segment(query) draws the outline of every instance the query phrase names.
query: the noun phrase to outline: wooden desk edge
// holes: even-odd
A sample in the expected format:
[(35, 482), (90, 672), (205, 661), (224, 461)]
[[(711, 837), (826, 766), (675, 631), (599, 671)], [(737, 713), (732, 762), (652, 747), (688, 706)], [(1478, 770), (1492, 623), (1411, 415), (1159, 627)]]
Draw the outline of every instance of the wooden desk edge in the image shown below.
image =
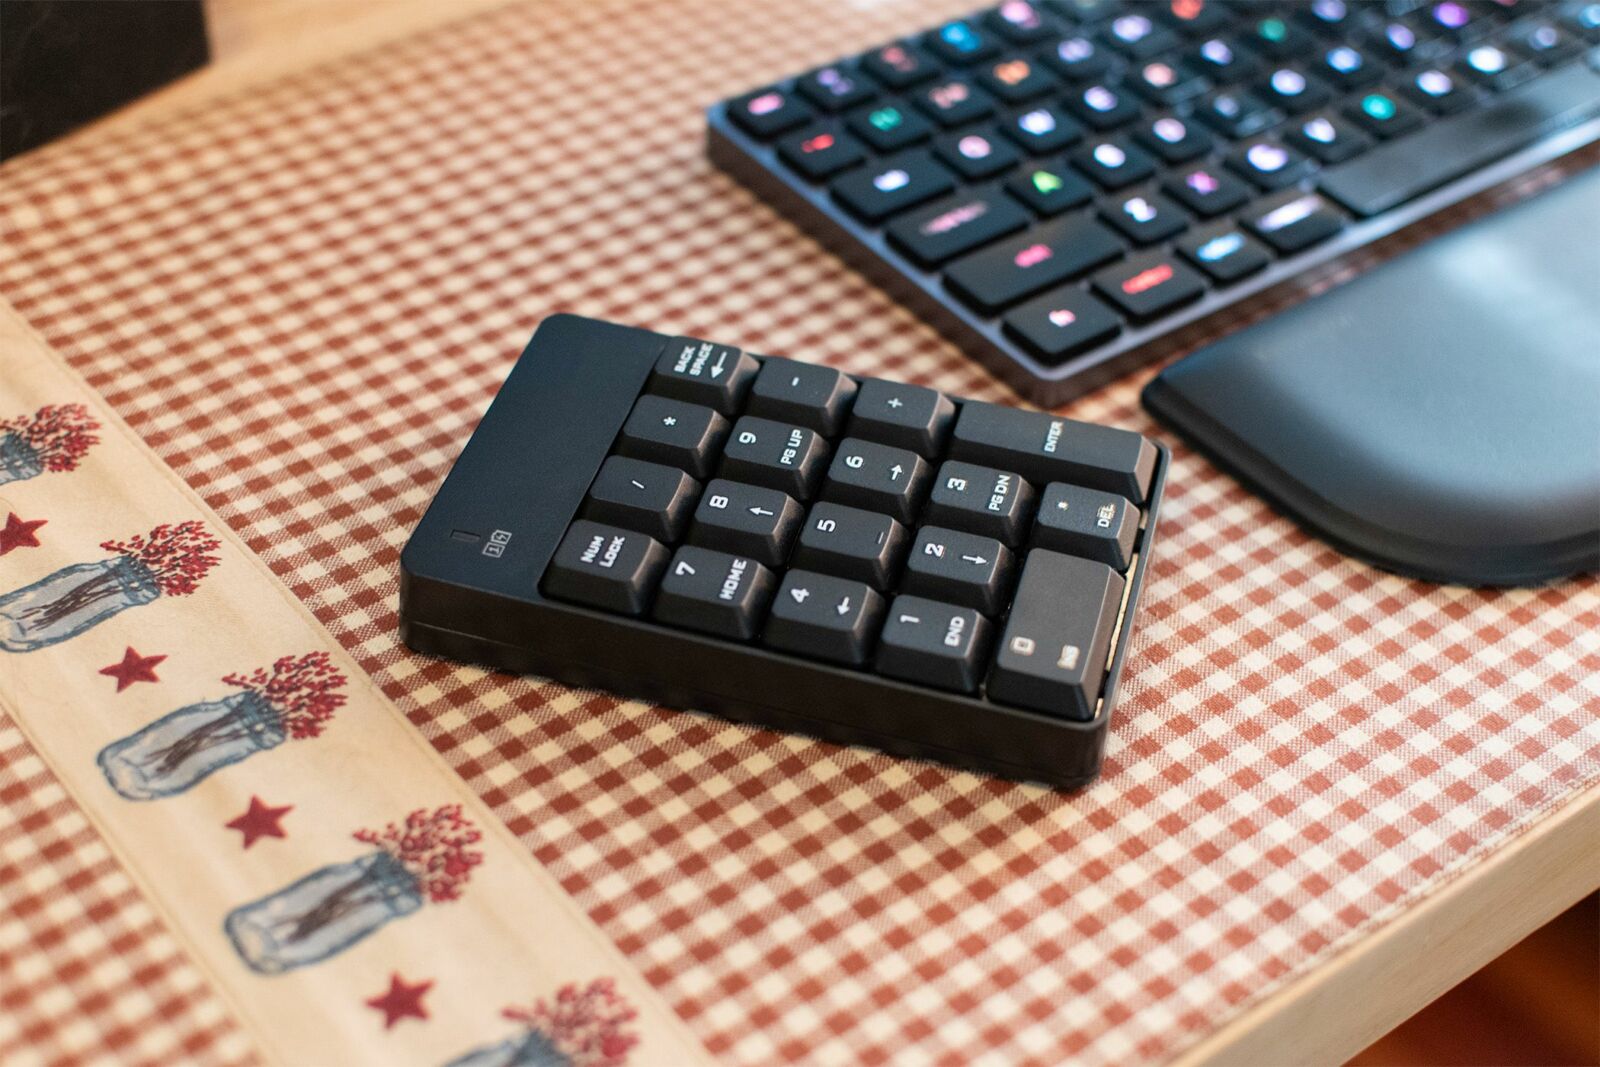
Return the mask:
[(1177, 1056), (1170, 1067), (1225, 1067), (1342, 1063), (1600, 885), (1600, 786), (1592, 786), (1465, 873), (1244, 1012)]

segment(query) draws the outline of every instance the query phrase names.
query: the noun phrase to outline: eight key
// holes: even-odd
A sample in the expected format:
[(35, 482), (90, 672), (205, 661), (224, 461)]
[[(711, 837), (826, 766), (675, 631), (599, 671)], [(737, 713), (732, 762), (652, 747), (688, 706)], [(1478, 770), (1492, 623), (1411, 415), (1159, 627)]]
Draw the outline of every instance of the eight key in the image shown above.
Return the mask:
[(768, 566), (779, 566), (786, 560), (793, 537), (802, 515), (801, 507), (790, 497), (778, 490), (717, 479), (705, 486), (688, 535), (691, 543), (751, 557)]
[(639, 398), (618, 436), (617, 449), (622, 454), (681, 468), (697, 479), (704, 479), (710, 475), (716, 452), (728, 432), (728, 420), (710, 408), (649, 394)]
[(833, 368), (778, 358), (768, 358), (756, 378), (749, 405), (750, 414), (808, 426), (829, 437), (838, 433), (857, 386), (853, 380)]
[(746, 415), (739, 419), (724, 450), (720, 474), (729, 479), (776, 488), (799, 500), (809, 500), (824, 467), (829, 446), (814, 430)]
[(822, 492), (824, 498), (891, 515), (903, 523), (910, 523), (916, 514), (930, 469), (917, 453), (850, 438), (841, 442), (829, 470)]

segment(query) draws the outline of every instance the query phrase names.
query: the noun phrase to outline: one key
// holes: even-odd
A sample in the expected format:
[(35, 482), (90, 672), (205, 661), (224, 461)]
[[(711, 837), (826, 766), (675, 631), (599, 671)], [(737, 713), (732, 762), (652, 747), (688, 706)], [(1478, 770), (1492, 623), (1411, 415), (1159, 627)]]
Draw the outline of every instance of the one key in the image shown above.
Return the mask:
[(1029, 553), (988, 681), (988, 695), (992, 700), (1080, 721), (1093, 720), (1125, 584), (1121, 577), (1104, 564), (1037, 548)]
[(1024, 228), (1032, 220), (1026, 210), (1002, 192), (964, 192), (893, 222), (886, 230), (890, 241), (920, 267), (929, 268)]
[(1062, 418), (1058, 416), (978, 402), (964, 403), (952, 436), (950, 454), (956, 459), (1014, 470), (1037, 485), (1057, 481), (1117, 492), (1140, 504), (1146, 499), (1158, 453), (1154, 444), (1135, 432)]
[(773, 604), (762, 640), (770, 646), (809, 657), (857, 666), (865, 663), (875, 641), (884, 608), (883, 597), (863, 583), (801, 570), (788, 571)]
[(798, 500), (809, 500), (825, 467), (828, 450), (827, 443), (813, 429), (746, 415), (735, 424), (723, 454), (720, 476), (727, 479), (777, 489)]
[(925, 151), (913, 151), (847, 173), (833, 181), (830, 187), (834, 196), (851, 212), (867, 222), (876, 223), (900, 211), (913, 207), (949, 192), (956, 187), (956, 180), (949, 170), (933, 160)]
[(644, 612), (668, 558), (668, 549), (643, 533), (580, 519), (570, 525), (546, 571), (542, 589), (549, 596), (637, 617)]
[(938, 455), (955, 417), (955, 407), (952, 401), (941, 393), (928, 388), (880, 379), (870, 379), (862, 383), (853, 406), (847, 432), (850, 436), (910, 450), (929, 458)]
[(1128, 570), (1140, 521), (1139, 511), (1122, 495), (1059, 483), (1051, 483), (1045, 488), (1033, 530), (1033, 542), (1035, 546), (1099, 561), (1119, 572)]
[(895, 598), (887, 613), (887, 619), (879, 640), (875, 666), (879, 674), (960, 692), (974, 692), (981, 678), (984, 659), (990, 640), (990, 622), (975, 611), (904, 594)]
[(961, 531), (930, 525), (919, 530), (906, 564), (902, 585), (903, 591), (943, 602), (966, 606), (991, 616), (997, 615), (1006, 607), (1014, 562), (1014, 555), (998, 540)]
[(768, 358), (756, 379), (749, 405), (749, 414), (810, 427), (830, 438), (838, 434), (857, 388), (855, 381), (834, 368), (779, 358)]
[(910, 524), (915, 516), (931, 468), (917, 453), (848, 437), (840, 443), (822, 489), (822, 498), (890, 515), (904, 524)]
[(688, 535), (691, 543), (738, 555), (745, 555), (774, 568), (784, 563), (802, 516), (802, 509), (792, 498), (777, 490), (717, 479), (706, 485)]
[(750, 640), (759, 631), (766, 608), (778, 583), (774, 573), (751, 558), (685, 545), (673, 557), (661, 582), (652, 615), (660, 622), (738, 640)]
[(952, 264), (946, 272), (946, 282), (958, 296), (984, 313), (993, 314), (1019, 301), (1121, 256), (1123, 244), (1099, 223), (1076, 217), (1040, 223), (1023, 235), (972, 254)]
[(952, 460), (941, 465), (929, 502), (926, 521), (994, 538), (1014, 547), (1023, 537), (1033, 502), (1033, 488), (1017, 473)]
[(825, 502), (813, 506), (802, 529), (791, 566), (865, 582), (880, 590), (886, 590), (892, 583), (909, 538), (905, 527), (887, 515)]
[(638, 530), (663, 543), (669, 544), (678, 541), (699, 493), (699, 484), (679, 469), (623, 456), (611, 456), (605, 460), (590, 489), (584, 508), (585, 517), (603, 523)]
[(723, 416), (710, 408), (647, 394), (639, 398), (619, 434), (617, 449), (621, 454), (678, 467), (700, 480), (710, 475), (714, 456), (728, 433), (728, 422)]
[(1185, 266), (1168, 253), (1154, 251), (1136, 256), (1103, 270), (1094, 276), (1093, 284), (1096, 291), (1116, 306), (1131, 319), (1138, 322), (1150, 321), (1198, 298), (1205, 292), (1205, 285), (1200, 275)]
[(687, 337), (677, 337), (669, 341), (652, 374), (647, 389), (652, 393), (711, 408), (730, 417), (737, 411), (759, 368), (755, 359), (736, 348)]

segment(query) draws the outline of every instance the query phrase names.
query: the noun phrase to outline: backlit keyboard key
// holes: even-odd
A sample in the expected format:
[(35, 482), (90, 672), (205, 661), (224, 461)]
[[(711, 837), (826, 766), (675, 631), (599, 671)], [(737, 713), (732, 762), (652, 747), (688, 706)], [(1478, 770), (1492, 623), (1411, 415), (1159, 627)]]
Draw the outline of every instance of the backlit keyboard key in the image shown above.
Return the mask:
[(1078, 141), (1083, 135), (1083, 128), (1078, 121), (1056, 106), (1040, 104), (1018, 112), (1000, 126), (1004, 133), (1026, 151), (1038, 155), (1058, 151)]
[(665, 544), (675, 543), (680, 537), (697, 500), (699, 485), (680, 469), (622, 456), (610, 456), (602, 465), (585, 501), (584, 516), (594, 521), (640, 531)]
[(1345, 114), (1359, 126), (1369, 132), (1385, 138), (1395, 137), (1413, 130), (1422, 125), (1422, 116), (1417, 110), (1386, 91), (1375, 90), (1363, 95), (1345, 109)]
[(1344, 120), (1330, 113), (1322, 113), (1291, 122), (1286, 137), (1291, 143), (1326, 166), (1356, 156), (1372, 144), (1371, 138), (1357, 130)]
[(802, 124), (814, 116), (813, 110), (794, 94), (772, 86), (729, 102), (728, 113), (730, 119), (749, 133), (759, 138), (770, 139)]
[(1011, 55), (979, 68), (976, 75), (978, 83), (1001, 100), (1013, 104), (1023, 103), (1049, 93), (1058, 86), (1057, 80), (1040, 65), (1025, 57)]
[(1119, 198), (1102, 207), (1101, 216), (1135, 244), (1146, 245), (1162, 241), (1186, 229), (1188, 225), (1188, 218), (1174, 203), (1152, 192)]
[(1072, 80), (1081, 81), (1097, 77), (1110, 67), (1112, 53), (1087, 36), (1071, 35), (1060, 39), (1042, 55), (1046, 62), (1055, 71)]
[(725, 448), (719, 474), (725, 479), (774, 488), (802, 502), (810, 498), (826, 466), (829, 445), (813, 429), (752, 416), (743, 416), (735, 423)]
[(755, 359), (736, 348), (687, 337), (675, 337), (668, 341), (653, 371), (647, 389), (652, 393), (711, 408), (725, 415), (731, 415), (738, 409), (759, 368)]
[(821, 491), (823, 499), (890, 515), (903, 524), (910, 524), (917, 514), (930, 472), (928, 464), (914, 452), (848, 437), (839, 443)]
[(1212, 164), (1208, 163), (1184, 171), (1168, 179), (1164, 186), (1166, 192), (1196, 214), (1208, 218), (1230, 211), (1245, 204), (1255, 192), (1240, 179)]
[(959, 133), (946, 134), (935, 141), (934, 153), (946, 164), (967, 180), (981, 180), (1010, 170), (1021, 158), (1019, 151), (1011, 141), (1001, 139), (992, 127), (982, 127)]
[(1296, 182), (1312, 169), (1312, 162), (1299, 152), (1280, 143), (1275, 138), (1257, 138), (1242, 142), (1228, 157), (1229, 166), (1261, 188), (1268, 190), (1282, 188)]
[(921, 267), (931, 267), (1028, 226), (1031, 218), (1023, 208), (1001, 191), (994, 191), (968, 193), (948, 198), (897, 220), (888, 226), (887, 234), (891, 242)]
[(901, 584), (903, 591), (943, 602), (969, 607), (991, 616), (999, 615), (1008, 603), (1015, 558), (1012, 552), (997, 539), (941, 526), (927, 525), (919, 530), (906, 562)]
[(968, 20), (958, 19), (945, 24), (926, 35), (925, 45), (932, 53), (950, 63), (960, 65), (975, 63), (995, 55), (999, 49), (999, 43), (985, 30)]
[(628, 615), (641, 615), (647, 607), (670, 554), (665, 547), (643, 533), (579, 519), (571, 524), (546, 568), (543, 585), (546, 595)]
[(995, 112), (994, 98), (970, 81), (962, 78), (949, 78), (918, 91), (914, 98), (918, 107), (942, 126), (954, 127), (987, 118)]
[(1262, 131), (1282, 121), (1283, 114), (1250, 93), (1239, 89), (1227, 89), (1210, 95), (1197, 104), (1194, 113), (1196, 118), (1229, 138), (1242, 138)]
[(1007, 0), (985, 16), (984, 21), (987, 26), (1015, 43), (1024, 44), (1047, 39), (1056, 31), (1056, 23), (1040, 11), (1040, 6), (1027, 0)]
[(830, 126), (808, 128), (785, 138), (778, 143), (778, 152), (783, 161), (815, 182), (859, 164), (865, 157), (862, 145), (849, 134)]
[(947, 193), (957, 187), (954, 175), (925, 152), (914, 151), (855, 170), (834, 180), (830, 187), (834, 196), (852, 213), (869, 222), (879, 222), (895, 214)]
[(1108, 229), (1090, 220), (1077, 217), (1039, 224), (1026, 233), (954, 262), (946, 271), (946, 282), (955, 293), (978, 310), (991, 314), (1121, 256), (1123, 245)]
[(1158, 453), (1154, 445), (1136, 433), (1049, 414), (971, 401), (964, 403), (951, 439), (950, 455), (964, 461), (1014, 470), (1036, 485), (1062, 482), (1119, 492), (1137, 504), (1143, 502), (1148, 492)]
[(823, 501), (813, 506), (804, 523), (790, 566), (865, 582), (879, 590), (887, 590), (893, 583), (909, 538), (905, 527), (888, 515)]
[(1332, 236), (1342, 228), (1343, 219), (1319, 194), (1286, 190), (1254, 205), (1240, 217), (1249, 230), (1281, 254), (1297, 252)]
[(869, 106), (852, 113), (847, 119), (847, 125), (865, 142), (881, 153), (896, 151), (924, 141), (934, 132), (934, 127), (923, 117), (902, 104), (882, 104)]
[(1199, 275), (1177, 261), (1168, 253), (1150, 252), (1105, 269), (1093, 277), (1095, 290), (1135, 321), (1144, 321), (1161, 316), (1201, 296), (1206, 288)]
[(1307, 74), (1299, 64), (1273, 67), (1254, 87), (1254, 91), (1261, 99), (1291, 115), (1302, 113), (1321, 107), (1332, 99), (1334, 93), (1325, 84)]
[(939, 72), (938, 65), (918, 47), (903, 43), (894, 43), (867, 53), (861, 57), (861, 68), (891, 90), (902, 90), (934, 78)]
[(1142, 110), (1137, 98), (1130, 94), (1102, 83), (1097, 83), (1069, 94), (1066, 98), (1066, 105), (1089, 126), (1097, 130), (1110, 130), (1133, 121), (1138, 118)]
[(988, 695), (997, 701), (1081, 721), (1093, 719), (1125, 581), (1104, 564), (1040, 549), (1029, 552), (988, 681)]
[(1198, 125), (1173, 115), (1162, 115), (1135, 129), (1134, 138), (1169, 164), (1179, 163), (1204, 154), (1210, 150), (1215, 140), (1210, 133)]
[(693, 546), (680, 547), (664, 571), (652, 613), (657, 621), (735, 640), (750, 640), (758, 633), (778, 582), (774, 573), (753, 559)]
[(877, 95), (877, 89), (859, 73), (842, 66), (835, 65), (822, 68), (800, 78), (797, 83), (797, 89), (819, 108), (831, 112), (839, 112), (866, 102)]
[(669, 398), (647, 394), (638, 399), (618, 437), (618, 451), (623, 454), (679, 468), (700, 480), (709, 476), (716, 454), (728, 432), (728, 421), (713, 409)]
[(694, 544), (738, 555), (748, 556), (768, 566), (778, 567), (786, 560), (803, 515), (801, 506), (781, 491), (716, 478), (705, 486), (689, 532), (689, 541)]
[(1075, 287), (1067, 287), (1047, 293), (1015, 308), (1003, 317), (1003, 328), (1048, 366), (1059, 364), (1072, 355), (1105, 341), (1121, 331), (1121, 319), (1098, 300)]
[(752, 387), (748, 410), (753, 415), (807, 426), (828, 437), (836, 436), (843, 423), (857, 390), (855, 381), (835, 368), (782, 358), (767, 358)]
[(769, 646), (805, 656), (855, 666), (864, 665), (875, 644), (885, 606), (882, 596), (865, 584), (803, 570), (787, 571), (772, 606), (762, 640)]
[(1143, 180), (1154, 173), (1156, 164), (1152, 157), (1122, 137), (1092, 141), (1075, 152), (1071, 157), (1074, 165), (1105, 189), (1120, 189)]
[(1050, 166), (1028, 168), (1005, 182), (1005, 189), (1041, 216), (1052, 216), (1074, 207), (1082, 206), (1093, 197), (1095, 190), (1085, 179), (1067, 167)]
[(942, 448), (955, 417), (955, 406), (949, 398), (932, 389), (881, 379), (869, 379), (861, 384), (853, 406), (847, 432), (848, 436), (910, 450), (928, 458), (935, 457)]
[(1261, 270), (1271, 262), (1271, 254), (1258, 242), (1246, 235), (1230, 222), (1192, 232), (1177, 243), (1176, 248), (1181, 254), (1218, 284), (1228, 284)]
[(948, 461), (939, 468), (929, 500), (926, 520), (931, 523), (994, 539), (1014, 547), (1022, 540), (1032, 513), (1034, 493), (1027, 481), (1014, 472), (957, 461)]
[(981, 682), (991, 633), (991, 623), (973, 610), (902, 594), (894, 599), (888, 608), (875, 659), (875, 670), (887, 676), (960, 692), (973, 693)]

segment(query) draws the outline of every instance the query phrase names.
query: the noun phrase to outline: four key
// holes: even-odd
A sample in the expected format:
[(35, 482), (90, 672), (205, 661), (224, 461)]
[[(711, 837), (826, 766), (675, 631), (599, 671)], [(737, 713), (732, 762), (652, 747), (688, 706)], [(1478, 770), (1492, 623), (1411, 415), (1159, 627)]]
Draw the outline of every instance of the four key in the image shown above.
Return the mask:
[(584, 510), (585, 516), (596, 521), (638, 530), (661, 542), (670, 544), (678, 540), (695, 502), (699, 489), (699, 484), (679, 469), (622, 456), (612, 456), (606, 460), (591, 487)]
[(823, 486), (822, 496), (826, 499), (888, 514), (903, 523), (910, 523), (916, 514), (930, 469), (917, 453), (852, 438), (841, 441)]
[(976, 611), (904, 594), (891, 602), (880, 638), (875, 663), (879, 674), (966, 693), (975, 691), (981, 678), (991, 628), (987, 619)]
[(802, 570), (791, 570), (786, 574), (773, 604), (763, 639), (770, 646), (810, 657), (856, 666), (864, 664), (872, 648), (884, 607), (883, 597), (863, 583)]
[(780, 566), (787, 557), (793, 537), (802, 517), (801, 506), (781, 491), (718, 479), (705, 486), (689, 534), (690, 542), (734, 554), (747, 555), (768, 566)]
[(736, 640), (752, 639), (759, 630), (777, 583), (772, 572), (751, 558), (685, 545), (674, 555), (661, 582), (652, 615), (659, 621)]

